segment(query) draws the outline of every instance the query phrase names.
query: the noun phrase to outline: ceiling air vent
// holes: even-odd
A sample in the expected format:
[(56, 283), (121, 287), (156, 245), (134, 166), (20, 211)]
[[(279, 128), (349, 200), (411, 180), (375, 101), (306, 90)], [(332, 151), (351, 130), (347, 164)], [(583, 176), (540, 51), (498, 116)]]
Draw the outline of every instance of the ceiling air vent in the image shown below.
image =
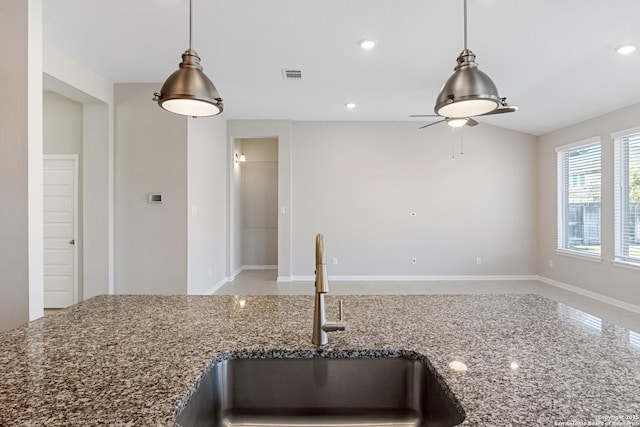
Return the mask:
[(283, 69), (283, 78), (286, 80), (301, 80), (302, 78), (302, 72), (301, 70), (289, 69)]

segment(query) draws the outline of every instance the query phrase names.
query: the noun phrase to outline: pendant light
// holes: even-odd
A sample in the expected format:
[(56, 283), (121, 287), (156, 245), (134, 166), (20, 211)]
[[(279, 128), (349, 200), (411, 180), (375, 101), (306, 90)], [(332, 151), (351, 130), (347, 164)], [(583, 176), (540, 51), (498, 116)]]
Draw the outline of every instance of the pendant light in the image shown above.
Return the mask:
[(200, 58), (192, 48), (192, 23), (193, 19), (192, 0), (189, 0), (189, 49), (182, 54), (182, 61), (179, 65), (179, 69), (169, 76), (163, 85), (160, 91), (155, 93), (154, 99), (160, 107), (168, 111), (178, 114), (196, 117), (203, 116), (215, 116), (223, 111), (223, 101), (213, 83), (204, 73), (200, 62)]
[(438, 115), (449, 118), (460, 118), (476, 116), (488, 113), (505, 104), (503, 99), (499, 96), (495, 84), (487, 75), (478, 69), (478, 65), (475, 61), (476, 56), (467, 47), (467, 0), (464, 0), (464, 49), (457, 58), (457, 64), (452, 74), (442, 88), (437, 98), (434, 110)]

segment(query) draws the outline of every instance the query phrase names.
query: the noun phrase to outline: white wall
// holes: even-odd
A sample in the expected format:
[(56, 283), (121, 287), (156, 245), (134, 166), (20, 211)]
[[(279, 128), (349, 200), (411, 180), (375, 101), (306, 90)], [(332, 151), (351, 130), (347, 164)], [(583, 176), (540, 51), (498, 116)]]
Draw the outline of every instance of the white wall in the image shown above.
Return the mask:
[(229, 158), (226, 141), (226, 121), (221, 116), (208, 118), (188, 119), (188, 205), (189, 209), (188, 228), (188, 294), (210, 294), (226, 282), (226, 267), (227, 263), (226, 248), (227, 211), (226, 207), (227, 191), (227, 166)]
[[(614, 149), (610, 133), (640, 125), (640, 103), (539, 137), (538, 157), (539, 169), (538, 175), (539, 199), (539, 221), (538, 238), (539, 242), (538, 267), (539, 274), (549, 279), (580, 288), (588, 292), (592, 292), (640, 306), (640, 271), (613, 265), (610, 261), (614, 259)], [(602, 161), (601, 246), (602, 262), (593, 262), (556, 254), (557, 242), (556, 156), (555, 147), (582, 140), (599, 135), (602, 140)], [(549, 268), (549, 260), (553, 260), (553, 268)]]
[(83, 106), (77, 102), (51, 91), (45, 91), (43, 95), (43, 154), (77, 154), (79, 159), (78, 166), (78, 203), (77, 222), (78, 235), (75, 236), (76, 246), (79, 255), (78, 259), (77, 274), (78, 288), (80, 293), (79, 298), (83, 299), (83, 248), (83, 182), (81, 178), (83, 174)]
[[(119, 294), (187, 294), (187, 118), (162, 110), (151, 99), (160, 84), (115, 84), (116, 131), (115, 136), (115, 291)], [(147, 199), (148, 193), (162, 193), (165, 201), (161, 204), (148, 204)]]
[(251, 139), (242, 139), (242, 147), (241, 152), (246, 155), (246, 162), (239, 165), (243, 175), (242, 197), (243, 201), (243, 230), (242, 263), (245, 268), (255, 268), (277, 266), (278, 262), (278, 153), (278, 141), (274, 138), (253, 138)]
[[(314, 270), (314, 235), (324, 233), (328, 263), (337, 256), (339, 265), (330, 265), (331, 275), (357, 276), (512, 275), (535, 275), (537, 267), (536, 210), (536, 137), (485, 125), (464, 130), (464, 155), (460, 155), (459, 134), (452, 135), (451, 128), (442, 125), (419, 131), (417, 123), (385, 122), (294, 122), (292, 129), (292, 239), (293, 276), (311, 276)], [(452, 160), (452, 143), (456, 143), (457, 155)], [(476, 265), (476, 257), (482, 257), (482, 265)], [(417, 217), (410, 217), (410, 212), (417, 212)], [(417, 258), (417, 264), (410, 263), (413, 257)]]
[(42, 7), (42, 0), (28, 0), (28, 26), (26, 30), (28, 37), (28, 63), (25, 68), (28, 80), (28, 88), (27, 92), (28, 102), (27, 114), (28, 118), (28, 175), (29, 181), (28, 185), (29, 247), (29, 321), (44, 316), (44, 284), (43, 280), (44, 270), (43, 224), (44, 220), (43, 209), (43, 171), (42, 167), (43, 151), (43, 100), (42, 96), (43, 86), (42, 78), (43, 62)]

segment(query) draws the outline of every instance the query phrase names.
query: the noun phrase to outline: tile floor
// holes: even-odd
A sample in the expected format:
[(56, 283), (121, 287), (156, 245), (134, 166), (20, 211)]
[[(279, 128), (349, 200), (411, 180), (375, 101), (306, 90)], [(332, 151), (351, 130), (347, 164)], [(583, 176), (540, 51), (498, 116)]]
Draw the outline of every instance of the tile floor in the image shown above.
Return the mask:
[[(636, 313), (575, 293), (537, 281), (370, 281), (330, 281), (329, 288), (331, 294), (340, 295), (379, 295), (402, 294), (410, 295), (439, 294), (538, 294), (632, 330), (640, 332), (640, 313)], [(276, 282), (277, 270), (245, 270), (236, 276), (235, 280), (226, 284), (215, 293), (219, 295), (313, 295), (314, 287), (312, 282)]]

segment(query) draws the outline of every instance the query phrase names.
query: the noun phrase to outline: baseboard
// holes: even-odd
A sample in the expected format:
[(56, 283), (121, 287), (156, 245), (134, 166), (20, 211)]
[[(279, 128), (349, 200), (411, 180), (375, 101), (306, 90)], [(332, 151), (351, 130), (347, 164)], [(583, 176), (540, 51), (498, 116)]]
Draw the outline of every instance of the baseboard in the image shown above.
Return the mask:
[(235, 280), (236, 276), (242, 272), (243, 268), (241, 267), (239, 267), (239, 268), (232, 272), (230, 276), (226, 278), (227, 282), (230, 282)]
[[(291, 276), (278, 276), (276, 280), (276, 282), (291, 282), (292, 280)], [(314, 280), (313, 278), (312, 281)]]
[[(515, 281), (538, 280), (538, 275), (329, 275), (328, 279), (332, 281), (408, 281), (406, 282), (415, 281)], [(288, 281), (314, 281), (316, 276), (310, 275), (299, 276), (290, 276)], [(278, 281), (281, 281), (279, 276)]]
[(205, 292), (204, 295), (212, 295), (216, 292), (223, 286), (227, 283), (229, 282), (229, 278), (225, 277), (218, 282)]
[(275, 265), (243, 265), (240, 270), (277, 270), (279, 266)]
[(538, 276), (539, 281), (568, 291), (588, 297), (598, 301), (606, 303), (623, 309), (637, 313), (640, 313), (640, 306), (635, 305), (624, 301), (613, 298), (594, 292), (572, 285), (542, 276)]

